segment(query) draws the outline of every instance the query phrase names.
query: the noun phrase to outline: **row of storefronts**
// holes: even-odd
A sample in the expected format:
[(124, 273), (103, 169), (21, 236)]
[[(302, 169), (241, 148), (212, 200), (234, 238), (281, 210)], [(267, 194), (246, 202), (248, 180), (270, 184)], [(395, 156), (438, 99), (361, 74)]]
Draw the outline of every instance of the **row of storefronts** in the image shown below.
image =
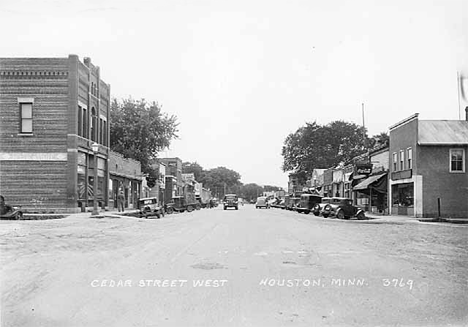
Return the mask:
[(421, 217), (468, 217), (468, 178), (466, 156), (468, 149), (468, 107), (465, 120), (419, 120), (419, 114), (415, 114), (389, 127), (389, 143), (373, 149), (364, 155), (353, 159), (352, 164), (325, 169), (315, 169), (305, 185), (299, 185), (297, 176), (290, 174), (289, 193), (293, 193), (304, 188), (313, 190), (326, 197), (333, 196), (351, 198), (355, 204), (370, 212), (375, 213)]

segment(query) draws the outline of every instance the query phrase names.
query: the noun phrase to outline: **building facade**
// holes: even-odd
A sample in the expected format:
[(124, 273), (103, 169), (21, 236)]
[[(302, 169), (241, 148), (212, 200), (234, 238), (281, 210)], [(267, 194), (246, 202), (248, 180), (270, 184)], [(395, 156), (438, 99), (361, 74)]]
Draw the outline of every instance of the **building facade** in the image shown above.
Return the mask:
[(143, 190), (142, 185), (143, 177), (141, 169), (141, 162), (128, 158), (124, 158), (121, 154), (111, 151), (109, 152), (109, 173), (110, 177), (108, 185), (109, 209), (117, 209), (117, 196), (121, 190), (124, 194), (125, 198), (125, 202), (124, 204), (125, 208), (138, 208), (138, 198), (143, 197)]
[[(0, 188), (8, 203), (19, 205), (27, 212), (75, 212), (92, 206), (95, 200), (101, 208), (108, 205), (108, 182), (110, 86), (102, 80), (99, 67), (92, 64), (88, 57), (82, 63), (76, 55), (71, 55), (65, 58), (0, 58)], [(99, 151), (94, 154), (91, 145), (95, 142), (99, 144)], [(94, 191), (94, 174), (97, 169), (98, 186)]]
[(417, 217), (447, 217), (468, 217), (468, 181), (466, 155), (468, 148), (468, 121), (464, 120), (455, 121), (441, 120), (419, 120), (417, 113), (390, 127), (390, 138), (389, 161), (390, 165), (389, 194), (391, 214), (407, 215)]
[(174, 158), (159, 158), (158, 160), (164, 164), (166, 165), (166, 170), (165, 175), (167, 176), (171, 176), (175, 178), (175, 184), (171, 182), (173, 188), (175, 186), (176, 195), (181, 195), (183, 191), (184, 183), (182, 177), (182, 161), (180, 158), (176, 157)]

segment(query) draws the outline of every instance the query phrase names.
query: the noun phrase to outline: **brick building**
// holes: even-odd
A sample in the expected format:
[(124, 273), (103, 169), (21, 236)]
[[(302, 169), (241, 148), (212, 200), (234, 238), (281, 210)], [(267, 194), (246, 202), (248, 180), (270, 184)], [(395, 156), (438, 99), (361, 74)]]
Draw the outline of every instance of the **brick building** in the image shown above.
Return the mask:
[(468, 150), (468, 121), (458, 120), (419, 120), (417, 113), (390, 127), (390, 138), (389, 161), (390, 166), (389, 195), (391, 213), (419, 217), (437, 217), (439, 213), (439, 202), (441, 217), (468, 217), (468, 176), (466, 158), (466, 154)]
[[(81, 207), (91, 207), (97, 200), (102, 208), (108, 204), (107, 184), (109, 177), (108, 165), (110, 86), (102, 80), (99, 67), (93, 65), (88, 57), (82, 63), (75, 54), (62, 58), (0, 58), (0, 189), (8, 203), (22, 206), (25, 211), (48, 212), (70, 212), (79, 211)], [(100, 145), (97, 155), (97, 167), (94, 167), (94, 155), (91, 146), (95, 141)], [(97, 169), (98, 181), (98, 189), (94, 190), (94, 169)]]

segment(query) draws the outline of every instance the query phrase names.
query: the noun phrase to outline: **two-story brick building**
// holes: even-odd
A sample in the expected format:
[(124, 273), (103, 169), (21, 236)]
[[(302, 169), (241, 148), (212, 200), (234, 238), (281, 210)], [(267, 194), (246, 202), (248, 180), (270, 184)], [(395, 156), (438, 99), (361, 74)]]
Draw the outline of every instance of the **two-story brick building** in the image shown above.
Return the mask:
[(441, 217), (468, 217), (468, 176), (466, 158), (466, 154), (468, 150), (468, 120), (419, 120), (417, 113), (390, 127), (390, 138), (389, 161), (390, 167), (389, 194), (391, 213), (419, 217), (437, 217), (440, 209)]
[[(22, 206), (26, 211), (49, 212), (67, 211), (68, 212), (79, 211), (81, 207), (91, 207), (96, 200), (102, 208), (108, 204), (108, 188), (109, 172), (108, 165), (110, 86), (102, 80), (99, 67), (93, 65), (88, 57), (82, 63), (75, 54), (64, 58), (0, 58), (0, 189), (8, 203)], [(94, 169), (97, 169), (98, 187), (94, 190)], [(98, 153), (94, 154), (91, 146), (96, 141), (99, 145)], [(97, 167), (93, 167), (95, 155), (97, 156)]]

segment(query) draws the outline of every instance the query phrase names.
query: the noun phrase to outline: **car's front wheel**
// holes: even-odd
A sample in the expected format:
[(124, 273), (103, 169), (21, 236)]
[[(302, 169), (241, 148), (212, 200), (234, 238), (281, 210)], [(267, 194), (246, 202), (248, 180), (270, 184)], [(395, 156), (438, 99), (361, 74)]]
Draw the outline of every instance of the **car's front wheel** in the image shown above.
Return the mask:
[(361, 212), (357, 215), (357, 219), (359, 220), (363, 220), (367, 218), (366, 217), (364, 213), (365, 212)]

